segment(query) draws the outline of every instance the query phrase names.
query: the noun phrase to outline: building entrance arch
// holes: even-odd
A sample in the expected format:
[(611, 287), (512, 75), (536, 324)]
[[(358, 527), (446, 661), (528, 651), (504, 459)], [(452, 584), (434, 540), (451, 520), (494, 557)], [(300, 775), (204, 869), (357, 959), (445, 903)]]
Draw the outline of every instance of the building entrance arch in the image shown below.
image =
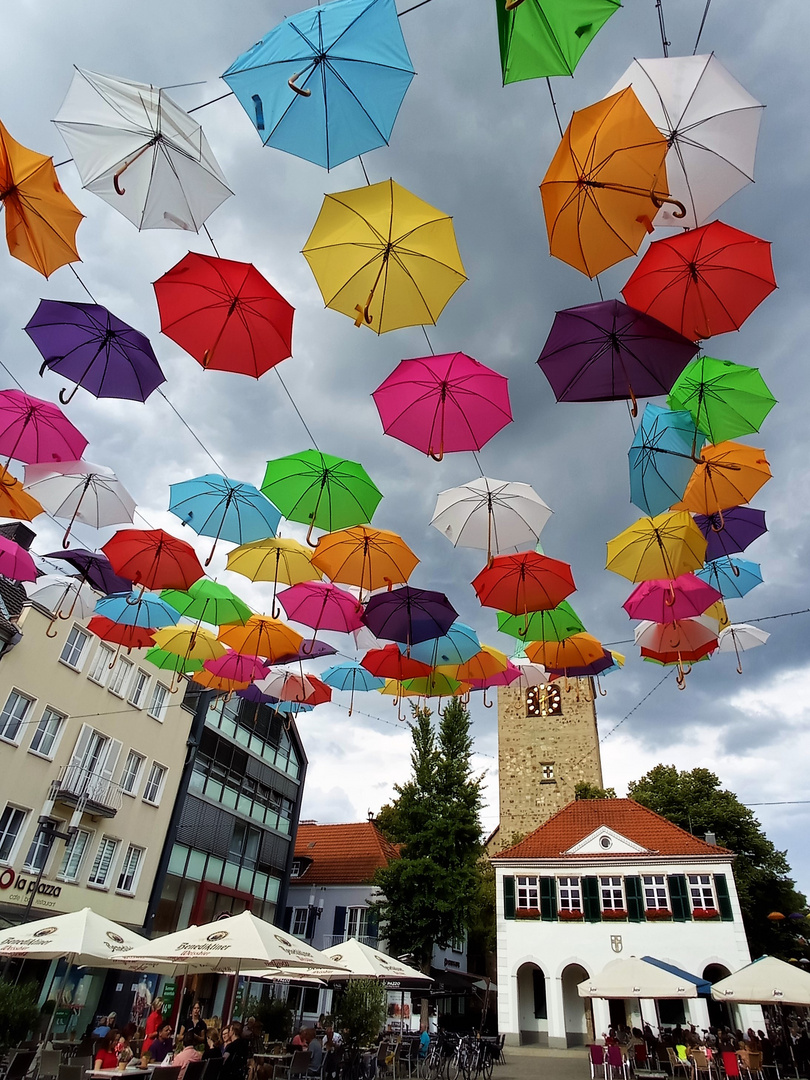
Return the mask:
[(566, 1042), (569, 1047), (585, 1045), (594, 1041), (594, 1024), (590, 998), (580, 998), (577, 985), (589, 978), (589, 974), (580, 964), (570, 964), (563, 969), (561, 977), (563, 1010)]
[[(707, 1002), (710, 1022), (711, 1027), (737, 1027), (735, 1019), (732, 1013), (731, 1005), (722, 1001), (717, 1001), (710, 997)], [(713, 984), (717, 982), (731, 974), (728, 968), (718, 963), (709, 964), (703, 971), (702, 977)]]
[(548, 1016), (546, 978), (543, 969), (535, 962), (526, 962), (519, 967), (517, 974), (518, 1025), (520, 1044), (525, 1045), (535, 1044), (548, 1045)]

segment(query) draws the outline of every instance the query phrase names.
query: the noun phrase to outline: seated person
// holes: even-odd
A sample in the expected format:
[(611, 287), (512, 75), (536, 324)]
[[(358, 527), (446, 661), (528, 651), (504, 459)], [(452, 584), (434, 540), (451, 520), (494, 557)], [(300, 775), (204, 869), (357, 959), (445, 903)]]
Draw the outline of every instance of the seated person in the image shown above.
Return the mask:
[(200, 1003), (195, 1001), (189, 1014), (185, 1019), (181, 1027), (180, 1034), (182, 1037), (191, 1030), (197, 1037), (197, 1043), (203, 1043), (205, 1039), (207, 1028), (206, 1022), (202, 1019), (202, 1013)]
[(222, 1049), (222, 1040), (219, 1033), (213, 1029), (207, 1032), (206, 1038), (207, 1046), (202, 1055), (203, 1060), (221, 1059), (223, 1054)]
[(95, 1055), (94, 1062), (94, 1070), (105, 1069), (115, 1069), (118, 1065), (118, 1059), (115, 1049), (116, 1044), (118, 1040), (118, 1035), (114, 1032), (109, 1032), (100, 1043)]
[(172, 1033), (172, 1025), (165, 1021), (158, 1030), (157, 1036), (151, 1043), (142, 1057), (141, 1067), (146, 1068), (149, 1063), (156, 1064), (161, 1064), (167, 1056), (174, 1052), (174, 1041)]
[(224, 1062), (222, 1070), (222, 1080), (243, 1080), (247, 1077), (250, 1057), (250, 1044), (248, 1039), (244, 1037), (241, 1022), (233, 1021), (229, 1027), (230, 1037), (223, 1051)]
[(305, 1050), (307, 1046), (304, 1036), (306, 1029), (302, 1026), (293, 1037), (289, 1044), (289, 1048), (290, 1052), (294, 1052), (297, 1050)]
[(94, 1038), (106, 1038), (110, 1031), (111, 1027), (108, 1017), (105, 1016), (100, 1018), (98, 1023), (91, 1033)]
[(172, 1060), (172, 1066), (180, 1065), (181, 1069), (178, 1080), (182, 1080), (185, 1074), (186, 1068), (190, 1062), (199, 1061), (202, 1059), (202, 1053), (197, 1049), (198, 1037), (194, 1030), (187, 1030), (183, 1038), (183, 1048), (176, 1054)]
[(320, 1075), (323, 1060), (323, 1046), (320, 1039), (316, 1036), (315, 1029), (306, 1029), (305, 1038), (310, 1055), (310, 1063), (308, 1069), (308, 1075)]

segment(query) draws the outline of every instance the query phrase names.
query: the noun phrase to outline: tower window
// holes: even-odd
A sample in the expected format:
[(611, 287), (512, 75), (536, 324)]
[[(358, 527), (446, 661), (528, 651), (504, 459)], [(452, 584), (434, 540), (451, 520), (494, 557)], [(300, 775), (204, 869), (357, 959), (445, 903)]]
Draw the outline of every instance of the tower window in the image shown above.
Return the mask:
[(562, 715), (562, 700), (559, 688), (550, 684), (531, 687), (527, 690), (526, 706), (526, 717), (539, 717), (558, 716)]
[(553, 783), (555, 780), (554, 763), (547, 763), (549, 762), (541, 764), (541, 781), (545, 783)]

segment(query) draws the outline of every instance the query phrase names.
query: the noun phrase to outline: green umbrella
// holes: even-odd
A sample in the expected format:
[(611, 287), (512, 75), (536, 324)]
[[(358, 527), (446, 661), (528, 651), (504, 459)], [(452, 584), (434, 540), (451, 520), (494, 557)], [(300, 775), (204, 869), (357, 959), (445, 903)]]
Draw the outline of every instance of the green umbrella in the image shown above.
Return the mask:
[(689, 411), (697, 428), (714, 444), (758, 431), (765, 418), (776, 402), (760, 374), (759, 369), (709, 357), (700, 357), (686, 366), (672, 387), (668, 400), (669, 409)]
[(246, 623), (254, 612), (227, 587), (207, 578), (201, 578), (190, 586), (189, 591), (165, 590), (161, 591), (161, 598), (182, 615), (199, 623), (204, 622), (216, 626)]
[(268, 461), (261, 490), (288, 519), (309, 524), (308, 543), (313, 526), (330, 532), (370, 522), (382, 495), (361, 464), (312, 450), (302, 452)]
[(196, 672), (203, 668), (203, 661), (191, 659), (155, 647), (148, 650), (145, 658), (155, 666), (163, 670), (169, 670), (176, 674), (188, 674)]
[(619, 0), (496, 0), (503, 84), (555, 75), (571, 75), (592, 39), (614, 12), (621, 7)]
[(563, 601), (554, 609), (530, 613), (527, 621), (524, 615), (514, 615), (503, 612), (497, 612), (498, 629), (522, 641), (561, 641), (574, 634), (584, 632), (586, 628), (567, 600)]

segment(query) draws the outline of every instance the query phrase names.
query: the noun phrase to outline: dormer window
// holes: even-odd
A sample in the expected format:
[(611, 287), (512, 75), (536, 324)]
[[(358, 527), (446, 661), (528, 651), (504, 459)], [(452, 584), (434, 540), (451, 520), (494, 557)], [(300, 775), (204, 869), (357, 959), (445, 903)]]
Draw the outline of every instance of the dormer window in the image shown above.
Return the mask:
[(303, 864), (301, 859), (294, 859), (292, 863), (290, 874), (291, 879), (300, 877), (303, 871)]

